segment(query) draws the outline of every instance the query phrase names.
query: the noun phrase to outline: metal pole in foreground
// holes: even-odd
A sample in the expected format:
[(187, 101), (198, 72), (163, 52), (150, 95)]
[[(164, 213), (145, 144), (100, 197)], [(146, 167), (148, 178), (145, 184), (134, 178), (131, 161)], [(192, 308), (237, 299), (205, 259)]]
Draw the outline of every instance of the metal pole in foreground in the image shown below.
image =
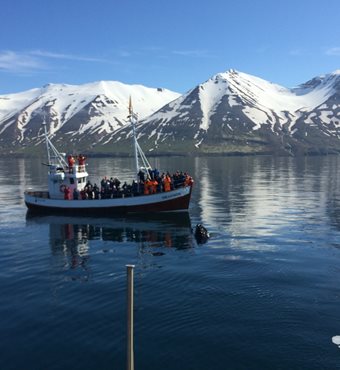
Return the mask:
[(134, 327), (133, 320), (133, 308), (134, 304), (133, 299), (134, 291), (133, 280), (133, 270), (136, 265), (126, 265), (127, 269), (127, 326), (127, 370), (134, 370), (134, 357), (133, 338), (134, 336), (133, 331)]

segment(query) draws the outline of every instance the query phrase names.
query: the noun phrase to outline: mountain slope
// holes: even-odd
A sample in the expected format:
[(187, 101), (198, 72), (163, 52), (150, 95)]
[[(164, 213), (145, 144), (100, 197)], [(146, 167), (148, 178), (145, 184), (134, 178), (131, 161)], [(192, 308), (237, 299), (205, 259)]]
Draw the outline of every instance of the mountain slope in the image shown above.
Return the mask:
[[(294, 89), (289, 89), (241, 72), (231, 70), (224, 73), (219, 73), (169, 104), (141, 122), (138, 131), (140, 140), (148, 149), (163, 152), (181, 151), (219, 153), (241, 152), (245, 153), (252, 152), (264, 153), (269, 152), (318, 152), (338, 150), (340, 134), (340, 96), (340, 70), (325, 76), (318, 77)], [(124, 128), (114, 133), (113, 140), (117, 143), (127, 136), (128, 132)]]
[(49, 133), (58, 142), (63, 142), (66, 138), (73, 141), (75, 145), (86, 148), (105, 139), (107, 135), (113, 132), (127, 123), (129, 97), (133, 96), (134, 105), (141, 118), (149, 115), (157, 110), (165, 104), (179, 96), (177, 93), (164, 89), (149, 88), (139, 85), (127, 85), (113, 81), (101, 81), (78, 86), (70, 85), (50, 84), (38, 89), (34, 89), (21, 93), (0, 96), (0, 142), (3, 148), (16, 150), (18, 147), (35, 146), (41, 142), (42, 128), (42, 121), (46, 121)]

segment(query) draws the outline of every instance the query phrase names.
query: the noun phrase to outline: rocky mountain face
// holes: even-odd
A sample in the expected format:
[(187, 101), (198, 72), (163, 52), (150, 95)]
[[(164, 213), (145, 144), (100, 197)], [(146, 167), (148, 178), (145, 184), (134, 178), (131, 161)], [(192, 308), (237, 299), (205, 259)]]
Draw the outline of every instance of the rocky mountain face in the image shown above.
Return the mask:
[(0, 97), (0, 141), (2, 149), (17, 151), (30, 151), (42, 142), (42, 116), (47, 121), (49, 130), (56, 145), (69, 152), (75, 149), (88, 152), (126, 154), (131, 153), (131, 129), (126, 123), (127, 110), (129, 95), (133, 97), (134, 110), (139, 113), (140, 122), (137, 126), (137, 134), (139, 142), (146, 152), (158, 154), (176, 153), (181, 154), (201, 153), (214, 154), (257, 154), (272, 153), (292, 155), (297, 154), (336, 153), (340, 151), (340, 71), (317, 77), (293, 89), (289, 89), (241, 72), (231, 70), (224, 73), (220, 73), (181, 96), (167, 90), (146, 88), (138, 85), (135, 90), (122, 84), (105, 82), (78, 86), (53, 85), (23, 93)]

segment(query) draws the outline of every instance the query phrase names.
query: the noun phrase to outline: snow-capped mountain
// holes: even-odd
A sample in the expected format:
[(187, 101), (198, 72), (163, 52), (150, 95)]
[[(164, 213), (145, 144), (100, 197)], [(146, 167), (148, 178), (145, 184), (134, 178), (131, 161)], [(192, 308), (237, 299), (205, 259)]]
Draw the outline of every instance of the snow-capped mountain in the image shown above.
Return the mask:
[(60, 85), (50, 85), (18, 94), (0, 96), (0, 147), (16, 149), (26, 144), (26, 151), (41, 141), (42, 128), (41, 124), (44, 115), (54, 142), (70, 151), (74, 148), (89, 152), (112, 152), (113, 148), (116, 154), (131, 152), (131, 128), (126, 125), (127, 107), (130, 94), (133, 98), (134, 110), (139, 113), (140, 121), (137, 128), (138, 138), (143, 148), (154, 153), (284, 153), (317, 153), (340, 152), (340, 71), (317, 77), (295, 88), (286, 88), (247, 74), (233, 70), (219, 73), (181, 96), (168, 90), (124, 85), (117, 82), (102, 82), (78, 86)]
[(19, 147), (28, 146), (33, 147), (41, 142), (43, 130), (42, 122), (45, 120), (50, 135), (60, 142), (72, 140), (73, 146), (79, 145), (85, 149), (94, 143), (99, 144), (113, 132), (127, 123), (129, 99), (132, 95), (134, 107), (141, 119), (148, 116), (166, 104), (180, 96), (180, 94), (161, 88), (150, 88), (139, 85), (128, 85), (113, 81), (102, 81), (81, 85), (50, 84), (45, 86), (20, 93), (0, 96), (0, 142), (2, 147), (14, 150)]
[[(216, 75), (165, 106), (142, 122), (138, 129), (140, 141), (150, 150), (165, 152), (169, 151), (221, 153), (242, 152), (255, 152), (259, 153), (276, 152), (326, 152), (340, 150), (340, 71), (315, 78), (296, 88), (289, 89), (241, 72), (232, 70)], [(114, 136), (114, 141), (117, 143), (130, 134), (121, 128)]]

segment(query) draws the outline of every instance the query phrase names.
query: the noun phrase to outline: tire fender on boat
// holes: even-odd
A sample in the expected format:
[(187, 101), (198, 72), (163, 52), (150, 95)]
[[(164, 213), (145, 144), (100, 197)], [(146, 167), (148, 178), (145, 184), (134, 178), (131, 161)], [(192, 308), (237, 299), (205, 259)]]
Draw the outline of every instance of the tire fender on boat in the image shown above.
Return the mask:
[(61, 187), (59, 188), (60, 190), (60, 192), (64, 193), (66, 187), (67, 186), (63, 184), (59, 186)]

